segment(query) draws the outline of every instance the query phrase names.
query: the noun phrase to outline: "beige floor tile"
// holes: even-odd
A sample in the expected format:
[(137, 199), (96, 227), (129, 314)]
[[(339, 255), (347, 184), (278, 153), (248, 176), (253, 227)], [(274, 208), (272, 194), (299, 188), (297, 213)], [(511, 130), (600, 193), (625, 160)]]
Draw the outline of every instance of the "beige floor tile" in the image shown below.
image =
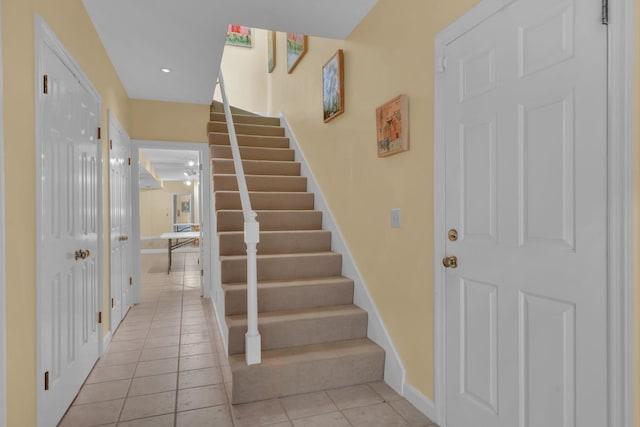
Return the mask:
[(171, 346), (176, 346), (180, 344), (180, 335), (176, 336), (168, 336), (152, 338), (149, 338), (145, 341), (144, 346), (145, 349), (152, 348)]
[(130, 420), (166, 414), (175, 412), (175, 404), (176, 392), (174, 391), (155, 394), (131, 397), (126, 399), (120, 418), (120, 420)]
[(137, 363), (131, 363), (131, 364), (97, 367), (94, 368), (86, 381), (87, 384), (128, 379), (132, 378)]
[(127, 394), (131, 380), (129, 379), (116, 381), (104, 382), (92, 384), (85, 384), (81, 389), (72, 405), (78, 405), (99, 402), (125, 398)]
[(219, 384), (223, 382), (219, 368), (215, 367), (207, 368), (180, 372), (179, 375), (178, 388), (181, 389), (197, 387), (201, 386)]
[(141, 352), (140, 350), (127, 351), (123, 352), (112, 352), (109, 350), (98, 360), (97, 366), (106, 366), (126, 364), (137, 362), (139, 359)]
[(293, 425), (291, 422), (287, 421), (285, 422), (281, 422), (274, 424), (269, 424), (268, 427), (292, 427)]
[(340, 410), (361, 406), (370, 405), (383, 402), (382, 398), (370, 388), (366, 385), (358, 385), (339, 389), (329, 390), (327, 393)]
[(181, 322), (180, 323), (180, 319), (175, 319), (173, 320), (161, 320), (153, 321), (151, 324), (151, 329), (164, 328), (172, 328), (179, 327)]
[(141, 330), (136, 330), (128, 332), (119, 332), (114, 335), (112, 339), (113, 342), (127, 341), (138, 340), (144, 340), (146, 337), (148, 332), (147, 329), (139, 329)]
[(217, 354), (211, 353), (197, 355), (181, 357), (179, 364), (179, 371), (184, 371), (198, 369), (208, 368), (218, 366), (219, 362)]
[(181, 345), (180, 352), (180, 356), (186, 356), (202, 354), (209, 353), (214, 353), (214, 348), (212, 343), (199, 343), (197, 344), (189, 344)]
[(109, 346), (109, 352), (121, 352), (126, 351), (141, 350), (145, 341), (141, 339), (137, 340), (121, 341), (111, 342)]
[(154, 338), (168, 336), (175, 336), (180, 335), (181, 331), (179, 326), (174, 326), (176, 327), (162, 328), (158, 328), (150, 329), (148, 336), (148, 338)]
[(407, 427), (409, 426), (403, 418), (387, 403), (382, 403), (374, 405), (362, 406), (345, 410), (343, 412), (344, 415), (354, 427)]
[(432, 421), (415, 408), (411, 403), (404, 399), (394, 401), (390, 402), (389, 401), (389, 405), (404, 418), (411, 427), (422, 427), (435, 425)]
[(227, 403), (226, 395), (223, 384), (209, 386), (185, 389), (178, 391), (177, 404), (177, 411), (184, 411), (212, 406), (222, 405)]
[(172, 359), (166, 359), (147, 361), (139, 363), (135, 372), (135, 377), (148, 376), (159, 375), (161, 374), (177, 372), (178, 358), (174, 358)]
[(203, 333), (208, 333), (209, 331), (209, 327), (205, 325), (201, 324), (197, 324), (193, 325), (183, 325), (181, 330), (182, 334)]
[(73, 406), (70, 408), (58, 427), (81, 427), (96, 426), (116, 422), (119, 413), (124, 401), (123, 399), (118, 399), (104, 402), (92, 403), (83, 405)]
[(176, 426), (179, 427), (233, 427), (233, 423), (231, 419), (230, 411), (227, 405), (221, 405), (219, 406), (211, 407), (183, 412), (178, 412)]
[(381, 396), (383, 400), (388, 402), (403, 399), (401, 395), (400, 395), (388, 385), (384, 381), (375, 382), (366, 384), (371, 388), (380, 396)]
[(339, 412), (332, 412), (334, 413), (323, 414), (305, 418), (297, 419), (292, 420), (294, 427), (351, 427), (351, 425), (347, 419)]
[(205, 321), (205, 317), (199, 316), (201, 317), (189, 317), (182, 319), (182, 325), (196, 325), (201, 324)]
[(232, 406), (232, 411), (235, 427), (250, 427), (266, 425), (289, 421), (283, 407), (278, 399), (250, 403)]
[(177, 373), (169, 373), (167, 374), (134, 378), (131, 383), (131, 387), (128, 395), (132, 396), (150, 394), (169, 391), (176, 390), (177, 386)]
[(173, 414), (168, 414), (159, 416), (139, 419), (135, 420), (120, 422), (117, 427), (174, 427), (174, 419), (175, 415)]
[(180, 343), (184, 345), (189, 344), (204, 343), (208, 343), (211, 341), (211, 337), (209, 333), (197, 333), (195, 334), (185, 334), (181, 335)]
[(177, 358), (179, 353), (179, 346), (174, 346), (163, 347), (153, 348), (144, 348), (140, 356), (140, 361), (147, 361), (172, 358)]
[(282, 404), (290, 419), (301, 418), (338, 411), (338, 409), (325, 392), (317, 392), (315, 393), (311, 393), (292, 396), (280, 399)]

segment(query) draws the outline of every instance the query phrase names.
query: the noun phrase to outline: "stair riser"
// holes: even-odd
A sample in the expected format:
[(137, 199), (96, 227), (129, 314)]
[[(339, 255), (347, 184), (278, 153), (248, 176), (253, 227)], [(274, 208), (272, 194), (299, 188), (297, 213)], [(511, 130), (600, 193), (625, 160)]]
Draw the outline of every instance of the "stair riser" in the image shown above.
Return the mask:
[[(280, 126), (280, 119), (276, 117), (251, 116), (245, 115), (239, 115), (233, 114), (234, 123), (253, 124), (257, 125), (270, 126)], [(224, 113), (214, 112), (210, 115), (210, 121), (225, 122), (226, 124), (226, 118)]]
[[(260, 238), (260, 242), (257, 246), (258, 253), (262, 255), (269, 254), (302, 253), (327, 252), (331, 250), (331, 233), (326, 231), (321, 232), (269, 233), (261, 233)], [(244, 237), (242, 233), (232, 234), (233, 235), (224, 234), (219, 236), (220, 256), (238, 255), (242, 255), (246, 254), (246, 245), (244, 241)]]
[[(258, 212), (257, 220), (260, 224), (260, 230), (265, 231), (294, 230), (317, 230), (322, 228), (322, 213), (318, 211), (278, 212), (270, 212)], [(243, 231), (244, 227), (244, 221), (242, 211), (227, 211), (223, 212), (217, 212), (217, 232), (232, 231)]]
[[(252, 124), (236, 123), (234, 120), (235, 129), (237, 135), (251, 135), (274, 136), (284, 137), (284, 128), (277, 126), (269, 126)], [(207, 126), (207, 131), (211, 132), (228, 133), (226, 121), (210, 121)]]
[[(238, 135), (237, 137), (239, 146), (273, 148), (289, 148), (289, 139), (284, 137), (273, 137), (249, 135)], [(225, 133), (209, 133), (209, 145), (230, 145), (229, 135)]]
[[(314, 193), (262, 193), (258, 192), (249, 194), (252, 209), (257, 210), (312, 210), (314, 207)], [(239, 193), (233, 192), (221, 192), (219, 191), (215, 193), (215, 203), (216, 209), (224, 209), (229, 210), (242, 208)]]
[[(300, 176), (300, 164), (296, 162), (281, 162), (259, 161), (249, 161), (245, 160), (242, 162), (245, 175), (265, 175), (288, 176)], [(213, 174), (235, 174), (235, 168), (232, 160), (226, 159), (213, 159), (212, 164)]]
[[(266, 191), (289, 192), (305, 192), (307, 188), (307, 177), (271, 176), (257, 176), (245, 175), (247, 186), (249, 191)], [(214, 191), (238, 191), (237, 179), (235, 175), (214, 175), (213, 181), (214, 185)]]
[[(257, 269), (258, 281), (287, 280), (331, 276), (337, 276), (341, 275), (342, 263), (342, 258), (340, 254), (331, 253), (333, 254), (318, 254), (314, 256), (307, 256), (301, 257), (297, 256), (258, 258), (257, 263)], [(235, 283), (247, 281), (247, 274), (246, 258), (240, 259), (221, 259), (221, 277), (222, 283)]]
[[(258, 287), (258, 308), (259, 312), (279, 311), (349, 304), (353, 304), (353, 282), (346, 283), (332, 283), (302, 286), (272, 287)], [(246, 286), (233, 286), (225, 289), (225, 315), (242, 315), (247, 313)]]
[[(338, 316), (330, 316), (323, 318), (306, 319), (273, 323), (265, 323), (259, 322), (259, 328), (263, 351), (305, 345), (316, 344), (362, 338), (366, 338), (367, 328), (367, 312), (361, 312), (357, 314)], [(233, 326), (229, 328), (229, 355), (245, 353), (245, 335), (247, 331), (246, 325), (242, 326)]]
[[(255, 148), (257, 147), (239, 147), (241, 160), (259, 160), (282, 161), (294, 161), (295, 157), (295, 152), (291, 149)], [(210, 154), (211, 158), (220, 159), (233, 159), (231, 148), (230, 146), (226, 146), (210, 145)]]
[(382, 380), (384, 373), (384, 350), (360, 354), (353, 354), (332, 359), (312, 360), (306, 360), (293, 364), (285, 364), (273, 366), (254, 365), (233, 372), (232, 397), (232, 404), (238, 404), (324, 390), (338, 388)]

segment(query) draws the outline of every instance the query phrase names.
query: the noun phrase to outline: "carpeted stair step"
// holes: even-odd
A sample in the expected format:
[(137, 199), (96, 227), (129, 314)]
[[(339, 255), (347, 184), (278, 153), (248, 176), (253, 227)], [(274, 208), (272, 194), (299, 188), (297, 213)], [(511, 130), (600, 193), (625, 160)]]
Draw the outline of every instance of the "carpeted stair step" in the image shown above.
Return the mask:
[[(249, 192), (249, 197), (251, 204), (253, 210), (312, 210), (314, 207), (314, 194), (307, 192)], [(216, 209), (242, 209), (241, 204), (240, 193), (236, 191), (215, 191), (215, 203)]]
[[(260, 230), (265, 231), (288, 230), (314, 230), (322, 228), (322, 212), (315, 210), (296, 211), (288, 210), (281, 210), (263, 211), (257, 210), (257, 220), (260, 224)], [(217, 210), (216, 215), (218, 232), (231, 231), (239, 231), (244, 230), (244, 219), (242, 210)]]
[(368, 339), (359, 339), (266, 351), (262, 352), (262, 364), (246, 366), (244, 354), (230, 356), (229, 361), (232, 374), (232, 404), (238, 404), (348, 386), (383, 380), (385, 353), (383, 349)]
[[(289, 176), (300, 176), (300, 163), (296, 162), (286, 161), (251, 160), (243, 160), (242, 163), (245, 175), (266, 175)], [(212, 159), (212, 169), (214, 174), (235, 174), (235, 167), (232, 159)]]
[[(367, 312), (354, 305), (338, 305), (340, 306), (319, 307), (315, 308), (262, 313), (259, 317), (259, 328), (263, 351), (292, 347), (363, 338), (367, 336)], [(230, 355), (245, 353), (245, 335), (247, 331), (247, 315), (232, 315), (225, 317), (229, 328), (228, 351)]]
[[(285, 161), (294, 161), (295, 157), (295, 151), (288, 148), (275, 148), (253, 147), (239, 147), (241, 160), (262, 160)], [(231, 148), (231, 146), (219, 145), (210, 145), (210, 157), (216, 159), (233, 159)]]
[[(257, 254), (257, 281), (287, 280), (329, 276), (338, 276), (342, 274), (342, 255), (334, 252), (320, 252), (305, 254), (281, 254), (263, 255)], [(247, 282), (247, 274), (246, 255), (237, 255), (235, 256), (221, 256), (221, 280), (223, 284)]]
[[(276, 117), (270, 117), (253, 115), (237, 114), (232, 113), (234, 123), (251, 124), (271, 126), (280, 126), (280, 118)], [(226, 118), (224, 113), (220, 112), (212, 112), (210, 115), (210, 121), (226, 122)]]
[[(284, 128), (280, 127), (279, 124), (275, 126), (270, 126), (254, 124), (249, 124), (237, 122), (234, 119), (234, 124), (237, 135), (253, 135), (274, 136), (278, 136), (282, 137), (285, 136)], [(210, 121), (207, 126), (207, 132), (213, 132), (228, 133), (228, 129), (226, 121)]]
[[(248, 190), (256, 192), (265, 191), (290, 192), (305, 192), (307, 188), (307, 178), (300, 176), (284, 176), (262, 175), (245, 175)], [(237, 178), (235, 174), (215, 174), (213, 177), (213, 186), (215, 191), (238, 191)]]
[[(257, 246), (258, 253), (263, 254), (309, 253), (318, 252), (327, 252), (331, 250), (331, 232), (324, 230), (294, 230), (292, 231), (261, 231), (260, 236), (260, 241)], [(224, 232), (218, 234), (219, 240), (220, 256), (241, 255), (246, 254), (246, 245), (244, 241), (244, 234), (241, 230), (232, 232)]]
[[(270, 281), (258, 283), (258, 311), (262, 312), (300, 309), (316, 307), (352, 304), (354, 283), (351, 279), (341, 276), (328, 277), (282, 281)], [(246, 314), (247, 309), (246, 292), (246, 283), (222, 285), (225, 293), (225, 315)]]
[[(240, 147), (245, 146), (273, 148), (289, 148), (289, 139), (285, 137), (254, 135), (237, 135), (238, 143)], [(209, 135), (209, 145), (230, 145), (229, 135), (226, 133), (211, 132)]]

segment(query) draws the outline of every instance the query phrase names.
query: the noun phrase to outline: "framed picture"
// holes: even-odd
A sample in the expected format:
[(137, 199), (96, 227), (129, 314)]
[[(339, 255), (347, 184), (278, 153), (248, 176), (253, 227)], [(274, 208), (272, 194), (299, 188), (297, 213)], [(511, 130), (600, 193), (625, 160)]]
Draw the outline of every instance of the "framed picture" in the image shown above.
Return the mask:
[(235, 25), (229, 25), (226, 38), (226, 44), (229, 45), (245, 47), (252, 47), (252, 33), (251, 28), (243, 26)]
[(190, 212), (190, 202), (188, 201), (182, 201), (181, 204), (181, 210), (183, 213), (187, 213)]
[(405, 95), (399, 95), (376, 109), (377, 150), (378, 157), (385, 157), (405, 151), (409, 151), (409, 126), (408, 97)]
[(298, 64), (307, 51), (307, 36), (303, 34), (291, 33), (287, 33), (287, 70), (290, 74)]
[(343, 50), (340, 48), (322, 68), (323, 96), (323, 117), (325, 123), (330, 121), (344, 112), (344, 69)]
[(268, 73), (272, 73), (275, 67), (276, 63), (276, 31), (268, 31), (267, 37), (268, 51)]

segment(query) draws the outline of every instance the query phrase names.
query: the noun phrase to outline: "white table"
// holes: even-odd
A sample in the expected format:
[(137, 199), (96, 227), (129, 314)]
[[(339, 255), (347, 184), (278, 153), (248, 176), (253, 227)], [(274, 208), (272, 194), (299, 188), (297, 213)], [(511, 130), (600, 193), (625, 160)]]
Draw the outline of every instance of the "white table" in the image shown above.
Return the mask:
[[(196, 242), (196, 240), (200, 238), (200, 232), (168, 232), (160, 235), (161, 239), (168, 239), (168, 269), (167, 274), (169, 274), (171, 269), (172, 261), (172, 252), (176, 249)], [(175, 243), (171, 242), (175, 239)]]

